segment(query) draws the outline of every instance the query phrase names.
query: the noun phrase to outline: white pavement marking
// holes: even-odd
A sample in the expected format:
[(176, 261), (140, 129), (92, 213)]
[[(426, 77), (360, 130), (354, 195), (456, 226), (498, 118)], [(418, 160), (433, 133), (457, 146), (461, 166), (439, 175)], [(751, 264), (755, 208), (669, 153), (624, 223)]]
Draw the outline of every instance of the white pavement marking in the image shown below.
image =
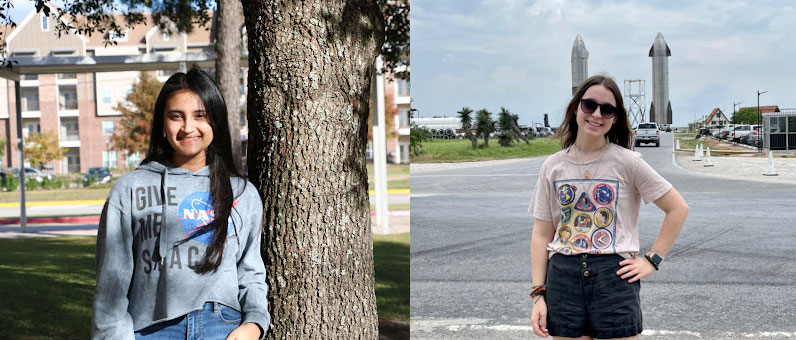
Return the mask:
[[(433, 333), (438, 331), (457, 332), (484, 331), (509, 332), (532, 332), (533, 329), (531, 325), (514, 324), (510, 325), (504, 324), (489, 324), (494, 320), (479, 318), (430, 319), (423, 319), (413, 318), (410, 323), (410, 327), (413, 332)], [(722, 332), (710, 334), (705, 334), (701, 332), (689, 331), (651, 330), (647, 329), (642, 332), (642, 336), (685, 336), (697, 338), (711, 338), (715, 337), (728, 338), (750, 338), (754, 339), (767, 338), (787, 338), (796, 337), (796, 332), (780, 331), (740, 332)]]

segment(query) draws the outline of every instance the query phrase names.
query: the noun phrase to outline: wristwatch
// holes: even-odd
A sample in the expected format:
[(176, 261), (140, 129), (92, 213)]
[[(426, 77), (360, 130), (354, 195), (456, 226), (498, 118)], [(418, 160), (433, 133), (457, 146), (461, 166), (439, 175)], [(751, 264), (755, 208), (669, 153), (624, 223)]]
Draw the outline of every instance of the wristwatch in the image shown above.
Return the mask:
[(652, 251), (648, 251), (645, 255), (645, 258), (654, 266), (656, 270), (658, 270), (661, 262), (663, 261), (663, 257)]

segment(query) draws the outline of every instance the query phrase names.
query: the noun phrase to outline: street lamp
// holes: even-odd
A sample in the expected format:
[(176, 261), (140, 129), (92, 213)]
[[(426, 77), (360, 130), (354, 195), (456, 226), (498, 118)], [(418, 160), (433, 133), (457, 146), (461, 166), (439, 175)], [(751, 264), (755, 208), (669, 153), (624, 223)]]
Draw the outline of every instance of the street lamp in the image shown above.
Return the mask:
[(767, 91), (762, 91), (762, 92), (758, 90), (757, 93), (757, 104), (758, 124), (757, 124), (760, 128), (759, 132), (760, 130), (759, 136), (761, 143), (758, 144), (758, 153), (762, 153), (762, 142), (764, 139), (764, 130), (762, 127), (761, 122), (762, 116), (760, 110), (760, 104), (759, 99), (760, 95), (769, 92)]
[(732, 120), (737, 112), (736, 110), (736, 106), (738, 106), (742, 103), (741, 102), (735, 103), (734, 101), (733, 106), (733, 113), (731, 119)]

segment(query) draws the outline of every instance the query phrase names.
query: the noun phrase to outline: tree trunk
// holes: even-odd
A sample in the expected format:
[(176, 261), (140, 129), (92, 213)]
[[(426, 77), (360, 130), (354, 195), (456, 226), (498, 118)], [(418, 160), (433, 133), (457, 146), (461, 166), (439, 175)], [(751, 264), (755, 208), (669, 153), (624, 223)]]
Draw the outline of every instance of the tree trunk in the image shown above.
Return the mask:
[(512, 129), (515, 135), (518, 139), (521, 139), (526, 142), (526, 144), (530, 145), (530, 142), (525, 135), (523, 135), (521, 131), (517, 125), (516, 124), (512, 124)]
[(365, 154), (367, 139), (371, 73), (384, 38), (384, 21), (374, 0), (302, 1), (258, 0), (244, 2), (249, 45), (249, 153), (250, 179), (259, 189), (264, 205), (262, 254), (266, 265), (269, 306), (273, 321), (267, 339), (377, 339), (378, 327), (374, 289), (373, 251)]
[(227, 107), (233, 158), (238, 170), (243, 170), (240, 128), (240, 95), (239, 84), (241, 33), (242, 6), (239, 0), (218, 0), (218, 9), (216, 21), (217, 26), (216, 43), (216, 78)]
[(466, 137), (467, 139), (471, 141), (472, 145), (472, 149), (477, 149), (477, 140), (476, 136), (472, 133), (471, 128), (472, 127), (468, 124), (463, 127), (465, 131)]

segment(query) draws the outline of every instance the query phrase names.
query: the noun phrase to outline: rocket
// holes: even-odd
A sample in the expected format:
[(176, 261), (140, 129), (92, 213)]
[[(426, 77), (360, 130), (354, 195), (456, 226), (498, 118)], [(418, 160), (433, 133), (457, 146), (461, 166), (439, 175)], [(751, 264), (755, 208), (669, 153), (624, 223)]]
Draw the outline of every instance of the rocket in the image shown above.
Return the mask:
[(659, 31), (650, 50), (649, 55), (652, 59), (652, 71), (653, 97), (649, 112), (649, 122), (655, 122), (659, 124), (672, 124), (672, 113), (671, 104), (669, 100), (669, 84), (668, 59), (671, 55), (669, 47), (663, 36)]
[(589, 53), (584, 44), (582, 37), (578, 34), (574, 42), (571, 54), (572, 80), (572, 94), (574, 95), (577, 89), (588, 77), (588, 61)]

